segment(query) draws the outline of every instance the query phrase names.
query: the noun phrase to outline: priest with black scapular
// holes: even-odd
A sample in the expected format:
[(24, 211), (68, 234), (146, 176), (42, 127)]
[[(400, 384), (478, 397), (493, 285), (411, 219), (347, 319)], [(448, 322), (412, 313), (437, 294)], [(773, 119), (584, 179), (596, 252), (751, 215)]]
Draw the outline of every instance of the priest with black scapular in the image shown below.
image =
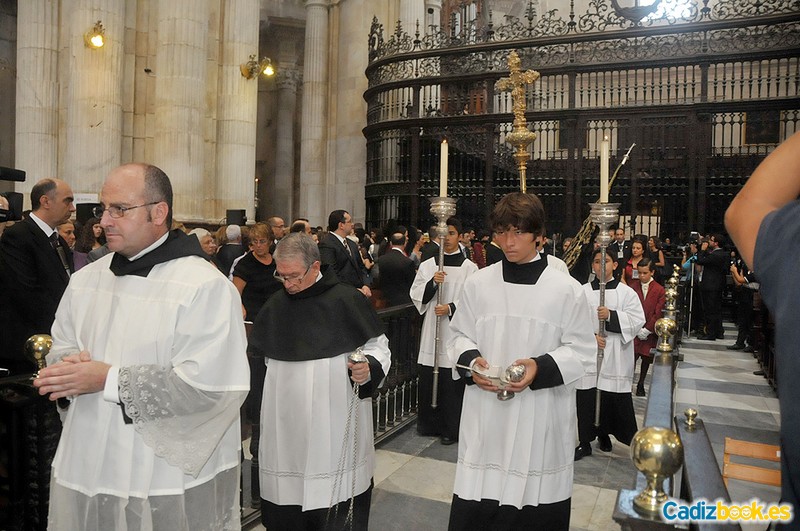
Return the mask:
[(371, 396), (389, 371), (391, 356), (382, 324), (367, 298), (353, 286), (341, 282), (331, 270), (321, 271), (319, 248), (310, 237), (302, 233), (292, 233), (280, 241), (274, 253), (276, 265), (275, 277), (285, 289), (273, 294), (262, 307), (255, 321), (249, 344), (252, 354), (265, 357), (267, 368), (262, 401), (259, 461), (263, 525), (270, 530), (367, 528), (374, 468), (373, 426)]

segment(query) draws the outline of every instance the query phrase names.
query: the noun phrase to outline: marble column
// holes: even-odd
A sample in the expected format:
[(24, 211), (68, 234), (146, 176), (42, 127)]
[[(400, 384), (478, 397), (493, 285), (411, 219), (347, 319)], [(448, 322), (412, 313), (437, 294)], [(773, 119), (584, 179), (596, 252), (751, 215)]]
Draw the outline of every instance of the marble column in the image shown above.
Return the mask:
[(420, 25), (420, 33), (425, 34), (425, 0), (400, 0), (400, 20), (404, 31), (414, 38), (418, 21)]
[(326, 203), (326, 163), (327, 155), (326, 142), (328, 74), (329, 21), (328, 10), (328, 0), (305, 0), (306, 10), (306, 25), (304, 55), (302, 116), (301, 127), (300, 210), (296, 215), (308, 218), (313, 225), (323, 224), (327, 220)]
[(204, 221), (204, 198), (214, 192), (203, 189), (204, 162), (207, 65), (208, 0), (163, 0), (158, 3), (158, 41), (156, 65), (154, 154), (154, 163), (165, 171), (171, 180), (174, 194), (174, 216), (179, 221)]
[(283, 213), (289, 218), (294, 219), (298, 216), (292, 211), (293, 199), (293, 181), (295, 172), (294, 131), (294, 123), (297, 104), (297, 90), (300, 79), (300, 72), (293, 66), (282, 66), (277, 75), (278, 101), (275, 164), (275, 179), (269, 203), (269, 211)]
[(221, 44), (221, 63), (219, 69), (219, 86), (217, 106), (216, 182), (215, 209), (213, 217), (218, 219), (224, 216), (226, 209), (245, 209), (248, 220), (255, 220), (254, 187), (257, 101), (259, 77), (247, 80), (240, 72), (240, 64), (247, 62), (250, 55), (258, 52), (259, 0), (225, 0)]
[(421, 29), (421, 33), (424, 34), (431, 32), (431, 26), (441, 27), (441, 10), (442, 4), (441, 0), (425, 0), (425, 27)]
[(16, 184), (16, 191), (24, 194), (25, 209), (30, 208), (29, 191), (36, 182), (44, 177), (57, 177), (58, 130), (58, 0), (31, 0), (19, 3), (17, 13), (17, 68), (16, 93), (15, 167), (27, 171), (27, 181)]
[[(60, 146), (60, 172), (63, 179), (70, 183), (75, 193), (99, 193), (106, 176), (115, 167), (119, 165), (122, 140), (122, 74), (125, 28), (125, 5), (117, 0), (78, 0), (62, 3), (61, 20), (62, 34), (67, 37), (61, 57), (62, 111), (64, 116), (63, 141)], [(99, 20), (105, 28), (105, 45), (101, 48), (95, 49), (85, 46), (84, 35)]]

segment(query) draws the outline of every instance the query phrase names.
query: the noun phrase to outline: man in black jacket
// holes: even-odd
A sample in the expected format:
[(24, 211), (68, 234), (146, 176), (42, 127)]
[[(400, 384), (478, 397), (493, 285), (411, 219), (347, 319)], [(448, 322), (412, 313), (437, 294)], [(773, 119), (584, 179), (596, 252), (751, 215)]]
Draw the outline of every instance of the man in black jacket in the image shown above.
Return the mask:
[(34, 363), (24, 358), (24, 343), (33, 334), (48, 334), (55, 317), (55, 312), (74, 269), (72, 254), (66, 242), (57, 232), (57, 227), (68, 219), (75, 210), (73, 194), (70, 186), (62, 180), (48, 178), (40, 181), (33, 186), (31, 193), (32, 212), (23, 220), (6, 229), (0, 241), (0, 289), (8, 298), (0, 306), (0, 366), (8, 368), (16, 374), (35, 370)]
[(404, 232), (394, 232), (390, 238), (391, 249), (383, 255), (378, 257), (373, 268), (373, 287), (380, 289), (389, 306), (411, 303), (410, 292), (416, 273), (414, 264), (406, 255), (404, 249), (406, 238)]
[(353, 231), (353, 224), (351, 215), (346, 210), (335, 210), (329, 215), (328, 226), (328, 232), (319, 244), (322, 265), (332, 269), (341, 282), (353, 285), (367, 297), (371, 296), (370, 288), (365, 284), (362, 271), (364, 267), (357, 244), (346, 237)]
[(722, 248), (725, 242), (724, 237), (720, 234), (712, 234), (707, 242), (702, 244), (696, 263), (704, 267), (700, 275), (700, 290), (706, 324), (706, 334), (698, 339), (709, 340), (723, 339), (722, 314), (722, 297), (726, 284), (726, 280), (729, 267), (729, 254)]

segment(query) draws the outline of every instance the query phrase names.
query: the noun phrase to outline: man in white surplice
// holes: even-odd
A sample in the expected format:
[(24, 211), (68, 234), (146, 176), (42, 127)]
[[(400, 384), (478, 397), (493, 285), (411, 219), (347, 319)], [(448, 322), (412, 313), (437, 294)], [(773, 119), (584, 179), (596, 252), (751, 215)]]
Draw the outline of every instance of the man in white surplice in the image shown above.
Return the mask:
[[(448, 349), (453, 361), (476, 370), (456, 369), (467, 383), (463, 406), (459, 442), (459, 452), (449, 529), (524, 529), (532, 527), (551, 530), (568, 529), (573, 479), (573, 451), (575, 439), (575, 385), (595, 360), (596, 347), (589, 310), (582, 288), (575, 280), (550, 266), (537, 251), (537, 240), (544, 228), (544, 210), (541, 202), (535, 195), (516, 192), (508, 195), (498, 202), (490, 218), (495, 238), (506, 255), (502, 261), (482, 269), (467, 279), (451, 325), (453, 336)], [(512, 400), (501, 401), (496, 398), (497, 387), (476, 371), (494, 366), (504, 369), (512, 364), (525, 366), (527, 372), (521, 381), (506, 387), (516, 395)]]
[(172, 214), (172, 189), (169, 179), (159, 168), (144, 164), (127, 164), (112, 170), (101, 191), (101, 220), (111, 253), (74, 274), (59, 306), (52, 332), (54, 342), (47, 364), (35, 382), (41, 394), (50, 393), (50, 400), (68, 396), (72, 401), (64, 416), (64, 427), (53, 464), (49, 520), (50, 530), (240, 530), (239, 485), (240, 438), (239, 411), (250, 385), (240, 298), (232, 284), (205, 260), (197, 239), (170, 229)]
[[(285, 287), (268, 298), (256, 317), (250, 337), (249, 348), (253, 354), (268, 359), (262, 402), (259, 456), (262, 522), (269, 531), (304, 529), (367, 529), (374, 468), (372, 394), (389, 371), (391, 356), (382, 324), (368, 299), (352, 285), (339, 281), (332, 266), (321, 269), (320, 252), (313, 239), (304, 233), (291, 233), (278, 243), (274, 255), (276, 266), (275, 278)], [(365, 356), (366, 362), (353, 364), (348, 355), (359, 351)], [(353, 383), (359, 383), (358, 396), (354, 394)]]

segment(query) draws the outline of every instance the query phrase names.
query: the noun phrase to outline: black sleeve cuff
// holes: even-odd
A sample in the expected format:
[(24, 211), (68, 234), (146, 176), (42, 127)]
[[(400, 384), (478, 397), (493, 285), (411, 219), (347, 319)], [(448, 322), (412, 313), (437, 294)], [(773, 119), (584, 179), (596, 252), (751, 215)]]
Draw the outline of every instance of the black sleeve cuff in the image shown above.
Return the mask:
[(549, 354), (545, 354), (534, 359), (537, 364), (537, 374), (533, 381), (529, 386), (531, 390), (550, 388), (559, 386), (564, 384), (563, 377), (554, 359)]
[(456, 310), (456, 306), (453, 302), (449, 303), (449, 312), (448, 319), (451, 320), (452, 320), (453, 317)]
[(606, 322), (606, 330), (610, 332), (621, 333), (621, 328), (617, 311), (615, 310), (610, 310), (610, 314), (609, 318)]
[[(473, 360), (481, 356), (480, 352), (476, 349), (472, 349), (461, 354), (457, 362), (460, 365), (469, 366)], [(464, 378), (467, 385), (474, 385), (472, 377), (471, 371), (459, 367), (455, 367), (461, 377)]]
[(438, 285), (437, 285), (432, 278), (425, 286), (425, 290), (423, 294), (422, 303), (425, 304), (432, 300), (438, 289)]
[(132, 420), (127, 414), (125, 410), (124, 404), (120, 403), (119, 404), (121, 410), (123, 418), (124, 424), (133, 424)]
[(359, 385), (359, 399), (371, 398), (385, 376), (383, 369), (379, 361), (371, 355), (366, 355), (367, 361), (369, 363), (370, 373), (370, 379), (367, 383)]

